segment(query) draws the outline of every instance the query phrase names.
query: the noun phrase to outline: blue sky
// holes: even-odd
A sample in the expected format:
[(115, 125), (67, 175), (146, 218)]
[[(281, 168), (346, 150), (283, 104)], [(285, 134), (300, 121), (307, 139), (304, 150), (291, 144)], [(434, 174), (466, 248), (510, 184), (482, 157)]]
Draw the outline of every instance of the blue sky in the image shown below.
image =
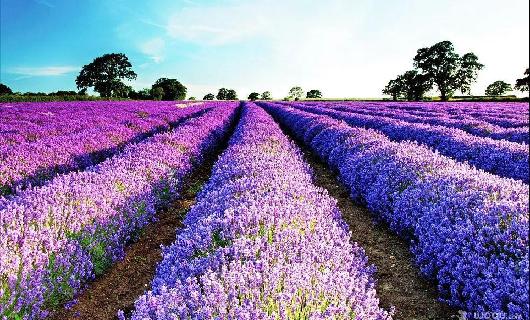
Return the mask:
[(306, 89), (321, 89), (326, 97), (378, 97), (388, 80), (412, 67), (412, 59), (417, 49), (444, 40), (452, 40), (458, 53), (473, 51), (486, 66), (471, 91), (481, 95), (487, 85), (497, 79), (512, 83), (523, 74), (529, 63), (529, 0), (468, 0), (464, 1), (442, 0), (397, 0), (393, 1), (355, 0), (154, 0), (150, 1), (122, 0), (1, 0), (0, 58), (0, 80), (16, 91), (37, 91), (74, 90), (76, 77), (81, 67), (103, 53), (124, 52), (130, 59), (139, 78), (130, 84), (137, 89), (148, 87), (159, 77), (176, 78), (188, 87), (189, 94), (200, 98), (209, 92), (215, 93), (219, 87), (235, 88), (243, 99), (251, 92), (270, 90), (276, 98), (284, 98), (291, 87), (298, 85)]

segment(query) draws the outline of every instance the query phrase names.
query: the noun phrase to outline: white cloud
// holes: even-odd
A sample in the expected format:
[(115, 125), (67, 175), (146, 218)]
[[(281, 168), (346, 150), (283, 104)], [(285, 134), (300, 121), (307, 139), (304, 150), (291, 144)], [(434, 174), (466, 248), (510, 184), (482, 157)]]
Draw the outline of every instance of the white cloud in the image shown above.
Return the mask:
[(78, 67), (70, 66), (49, 66), (45, 67), (17, 67), (9, 69), (9, 73), (16, 74), (24, 76), (32, 77), (47, 76), (59, 76), (67, 74), (78, 71), (79, 69)]
[(54, 8), (55, 6), (55, 5), (46, 0), (35, 0), (33, 1), (41, 5), (45, 6), (49, 8)]
[(144, 42), (139, 45), (140, 51), (146, 55), (155, 63), (159, 63), (163, 61), (165, 57), (164, 55), (165, 47), (165, 42), (161, 37), (156, 37)]
[[(297, 0), (229, 0), (215, 5), (189, 5), (177, 9), (166, 22), (167, 40), (183, 41), (203, 48), (203, 65), (195, 68), (212, 84), (203, 82), (205, 87), (232, 86), (243, 96), (254, 90), (271, 90), (278, 97), (285, 95), (292, 86), (299, 85), (306, 89), (319, 88), (329, 97), (377, 97), (388, 80), (412, 67), (412, 60), (417, 49), (444, 40), (452, 40), (458, 53), (475, 52), (486, 67), (479, 75), (478, 82), (473, 88), (473, 93), (480, 94), (489, 83), (497, 79), (513, 80), (527, 68), (528, 50), (528, 1), (508, 0), (508, 4), (491, 1), (470, 0), (465, 3), (449, 0), (434, 3), (420, 0), (381, 3), (367, 0), (339, 0), (319, 1)], [(259, 46), (255, 51), (247, 48)], [(501, 44), (494, 39), (503, 39)]]

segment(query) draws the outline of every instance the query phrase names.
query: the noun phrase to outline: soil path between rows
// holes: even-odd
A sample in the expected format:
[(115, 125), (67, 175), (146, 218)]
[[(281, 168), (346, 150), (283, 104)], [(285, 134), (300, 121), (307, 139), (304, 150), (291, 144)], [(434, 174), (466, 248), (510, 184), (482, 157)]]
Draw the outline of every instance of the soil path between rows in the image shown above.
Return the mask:
[(314, 171), (314, 184), (328, 191), (330, 195), (338, 201), (338, 206), (352, 233), (352, 241), (357, 242), (366, 252), (370, 263), (377, 267), (376, 277), (376, 290), (380, 300), (380, 305), (388, 311), (392, 305), (397, 309), (393, 319), (411, 320), (436, 319), (458, 319), (457, 311), (437, 300), (437, 292), (435, 284), (429, 282), (422, 277), (419, 270), (415, 265), (407, 243), (389, 230), (386, 226), (374, 223), (370, 212), (367, 208), (357, 205), (350, 199), (348, 190), (337, 178), (336, 174), (314, 154), (306, 147), (298, 144), (305, 156), (305, 160), (309, 163)]
[(168, 208), (160, 212), (157, 217), (157, 221), (148, 225), (142, 232), (138, 240), (127, 247), (124, 259), (116, 263), (101, 276), (91, 282), (85, 291), (80, 294), (78, 301), (72, 308), (59, 310), (50, 318), (54, 320), (73, 319), (83, 319), (98, 320), (117, 319), (118, 310), (124, 310), (127, 314), (133, 309), (134, 301), (148, 289), (154, 276), (157, 264), (162, 258), (161, 245), (168, 246), (176, 239), (176, 230), (182, 226), (182, 221), (184, 216), (195, 203), (195, 197), (210, 176), (211, 170), (219, 154), (225, 148), (220, 148), (218, 152), (212, 154), (196, 169), (186, 178), (183, 184), (183, 193), (181, 199), (177, 200)]

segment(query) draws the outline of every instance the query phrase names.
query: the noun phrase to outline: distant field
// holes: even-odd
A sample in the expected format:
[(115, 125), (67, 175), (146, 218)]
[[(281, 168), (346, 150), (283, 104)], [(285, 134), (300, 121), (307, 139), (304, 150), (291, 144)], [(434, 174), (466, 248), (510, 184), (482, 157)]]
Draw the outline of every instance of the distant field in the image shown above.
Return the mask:
[[(426, 316), (436, 319), (475, 311), (512, 319), (528, 319), (529, 103), (519, 102), (400, 102), (363, 99), (321, 99), (302, 101), (128, 101), (16, 102), (0, 103), (0, 318), (12, 319), (123, 318), (134, 319), (409, 319)], [(158, 249), (164, 231), (169, 240), (159, 254)]]

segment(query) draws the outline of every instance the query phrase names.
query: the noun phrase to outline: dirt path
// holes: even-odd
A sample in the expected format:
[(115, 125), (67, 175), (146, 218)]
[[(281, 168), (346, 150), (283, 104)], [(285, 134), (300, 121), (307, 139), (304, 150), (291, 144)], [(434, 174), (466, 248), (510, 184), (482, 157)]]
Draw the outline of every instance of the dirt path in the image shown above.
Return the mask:
[(138, 241), (127, 246), (125, 258), (115, 264), (103, 275), (90, 284), (88, 288), (78, 297), (78, 303), (68, 310), (60, 310), (50, 318), (55, 320), (70, 319), (89, 319), (97, 320), (116, 319), (117, 310), (131, 311), (135, 300), (148, 289), (153, 278), (156, 266), (161, 259), (161, 245), (169, 245), (174, 241), (177, 229), (182, 226), (182, 219), (195, 202), (195, 197), (209, 177), (211, 169), (218, 156), (216, 152), (188, 177), (184, 183), (185, 189), (182, 199), (177, 201), (169, 208), (161, 212), (158, 216), (159, 220), (147, 226), (143, 231)]
[(373, 224), (370, 212), (366, 208), (356, 205), (349, 197), (349, 193), (331, 170), (306, 148), (302, 148), (306, 160), (311, 166), (315, 172), (314, 184), (327, 190), (331, 196), (335, 198), (346, 222), (348, 223), (352, 232), (352, 239), (364, 248), (369, 259), (369, 263), (374, 264), (378, 270), (375, 276), (377, 281), (376, 289), (381, 302), (381, 306), (387, 310), (392, 306), (396, 306), (396, 313), (394, 319), (410, 320), (415, 319), (459, 319), (451, 316), (457, 315), (457, 311), (438, 301), (435, 285), (423, 279), (413, 261), (408, 244), (392, 233), (386, 226)]

